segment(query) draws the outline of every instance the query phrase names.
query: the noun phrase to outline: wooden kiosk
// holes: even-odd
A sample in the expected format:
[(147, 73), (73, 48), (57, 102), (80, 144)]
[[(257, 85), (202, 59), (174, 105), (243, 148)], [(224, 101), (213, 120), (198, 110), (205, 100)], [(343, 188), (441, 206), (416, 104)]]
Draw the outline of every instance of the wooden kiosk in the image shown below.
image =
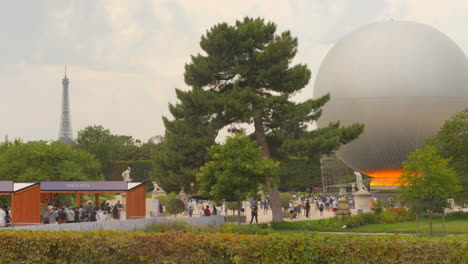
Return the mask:
[(122, 193), (126, 194), (126, 215), (128, 219), (144, 218), (146, 215), (145, 201), (146, 197), (146, 187), (144, 183), (136, 183), (121, 181), (101, 181), (97, 182), (89, 181), (59, 182), (58, 181), (25, 183), (15, 183), (11, 181), (0, 181), (0, 195), (9, 195), (11, 199), (12, 225), (17, 225), (36, 224), (40, 223), (41, 201), (46, 201), (53, 202), (53, 193), (72, 193), (76, 194), (77, 200), (77, 206), (81, 206), (81, 193), (95, 193), (95, 203), (99, 204), (99, 193)]

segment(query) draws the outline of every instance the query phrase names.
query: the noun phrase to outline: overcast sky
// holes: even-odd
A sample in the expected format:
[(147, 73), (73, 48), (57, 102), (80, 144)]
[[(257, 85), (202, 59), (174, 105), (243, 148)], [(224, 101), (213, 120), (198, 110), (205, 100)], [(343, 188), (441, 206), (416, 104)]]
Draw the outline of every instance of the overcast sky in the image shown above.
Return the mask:
[[(212, 1), (204, 0), (130, 1), (126, 0), (92, 1), (45, 0), (37, 1), (8, 0), (0, 2), (0, 135), (27, 140), (56, 140), (58, 136), (61, 106), (63, 68), (66, 63), (70, 82), (70, 92), (72, 127), (74, 135), (86, 126), (95, 124), (102, 125), (113, 133), (128, 135), (146, 141), (152, 136), (165, 134), (161, 116), (168, 116), (168, 102), (176, 103), (175, 88), (188, 89), (183, 80), (184, 64), (189, 62), (191, 54), (200, 53), (199, 38), (214, 24), (225, 21), (231, 24), (245, 16), (258, 17), (277, 23), (279, 31), (289, 30), (299, 38), (299, 51), (295, 61), (307, 64), (311, 70), (314, 79), (321, 61), (335, 42), (354, 29), (370, 23), (392, 19), (416, 21), (430, 25), (445, 33), (457, 43), (467, 55), (468, 49), (468, 0), (454, 1), (353, 0), (329, 1), (321, 0), (283, 1), (261, 0)], [(312, 97), (313, 79), (297, 99), (306, 99)]]

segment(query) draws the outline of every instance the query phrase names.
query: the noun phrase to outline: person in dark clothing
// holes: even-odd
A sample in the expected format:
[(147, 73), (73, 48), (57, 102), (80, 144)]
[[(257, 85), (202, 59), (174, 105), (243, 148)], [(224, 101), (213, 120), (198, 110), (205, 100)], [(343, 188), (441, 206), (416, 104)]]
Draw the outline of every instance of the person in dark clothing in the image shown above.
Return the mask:
[(217, 209), (215, 205), (213, 205), (212, 215), (217, 215)]
[(257, 224), (258, 222), (258, 208), (256, 204), (254, 204), (251, 208), (251, 219), (250, 224), (252, 224), (254, 217), (256, 221)]
[(79, 208), (76, 207), (74, 210), (74, 221), (75, 223), (79, 223), (80, 221), (80, 213)]
[(119, 216), (119, 209), (117, 204), (115, 205), (114, 206), (112, 210), (112, 216), (114, 220), (118, 220)]
[(60, 208), (58, 212), (59, 224), (63, 224), (66, 223), (67, 217), (67, 215), (65, 211), (65, 208), (61, 207), (63, 208)]
[(307, 198), (305, 205), (306, 214), (306, 218), (309, 218), (310, 208), (310, 204), (308, 199)]
[(96, 222), (97, 220), (97, 211), (95, 210), (94, 209), (91, 213), (89, 219), (90, 217), (90, 222)]

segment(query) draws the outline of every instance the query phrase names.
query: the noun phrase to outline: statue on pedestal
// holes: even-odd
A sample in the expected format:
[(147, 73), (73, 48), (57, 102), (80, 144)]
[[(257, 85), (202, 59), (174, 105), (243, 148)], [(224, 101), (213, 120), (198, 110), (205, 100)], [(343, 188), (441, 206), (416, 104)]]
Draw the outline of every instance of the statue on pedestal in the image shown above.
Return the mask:
[(359, 172), (355, 171), (354, 174), (356, 177), (356, 184), (359, 192), (360, 191), (367, 191), (367, 188), (363, 183), (362, 175)]
[(359, 172), (355, 171), (354, 174), (356, 177), (356, 185), (358, 190), (357, 191), (353, 193), (354, 197), (355, 205), (355, 213), (353, 214), (358, 214), (362, 213), (369, 212), (371, 211), (370, 204), (370, 200), (371, 194), (363, 183), (362, 175)]
[(159, 186), (156, 182), (152, 182), (153, 184), (154, 190), (153, 188), (153, 193), (165, 193), (165, 191), (160, 187)]
[(129, 166), (126, 171), (125, 169), (125, 171), (122, 174), (123, 180), (127, 182), (131, 182), (133, 180), (130, 177), (130, 172), (131, 170)]

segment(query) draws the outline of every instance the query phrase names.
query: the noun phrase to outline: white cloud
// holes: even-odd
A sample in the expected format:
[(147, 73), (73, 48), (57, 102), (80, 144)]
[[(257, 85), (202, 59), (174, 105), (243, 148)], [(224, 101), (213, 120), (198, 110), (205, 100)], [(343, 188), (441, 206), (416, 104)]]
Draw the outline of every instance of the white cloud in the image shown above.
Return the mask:
[[(242, 1), (186, 0), (136, 1), (112, 0), (90, 1), (6, 1), (0, 10), (0, 85), (0, 136), (7, 134), (11, 137), (21, 137), (29, 140), (57, 138), (60, 113), (61, 85), (64, 63), (69, 65), (72, 120), (74, 132), (89, 124), (102, 124), (114, 133), (127, 134), (145, 140), (152, 136), (165, 133), (160, 116), (168, 114), (167, 104), (176, 101), (174, 88), (188, 89), (183, 80), (184, 64), (190, 61), (190, 55), (201, 51), (198, 45), (201, 36), (214, 24), (225, 21), (231, 24), (245, 16), (262, 17), (278, 24), (279, 31), (289, 30), (299, 38), (299, 52), (294, 62), (308, 64), (314, 77), (322, 59), (335, 42), (349, 32), (363, 25), (392, 18), (396, 20), (411, 20), (432, 25), (448, 35), (465, 51), (468, 47), (468, 17), (468, 3), (464, 1), (405, 1), (401, 0), (325, 1), (313, 0), (284, 1), (248, 0)], [(312, 96), (313, 80), (296, 99), (301, 100)]]

